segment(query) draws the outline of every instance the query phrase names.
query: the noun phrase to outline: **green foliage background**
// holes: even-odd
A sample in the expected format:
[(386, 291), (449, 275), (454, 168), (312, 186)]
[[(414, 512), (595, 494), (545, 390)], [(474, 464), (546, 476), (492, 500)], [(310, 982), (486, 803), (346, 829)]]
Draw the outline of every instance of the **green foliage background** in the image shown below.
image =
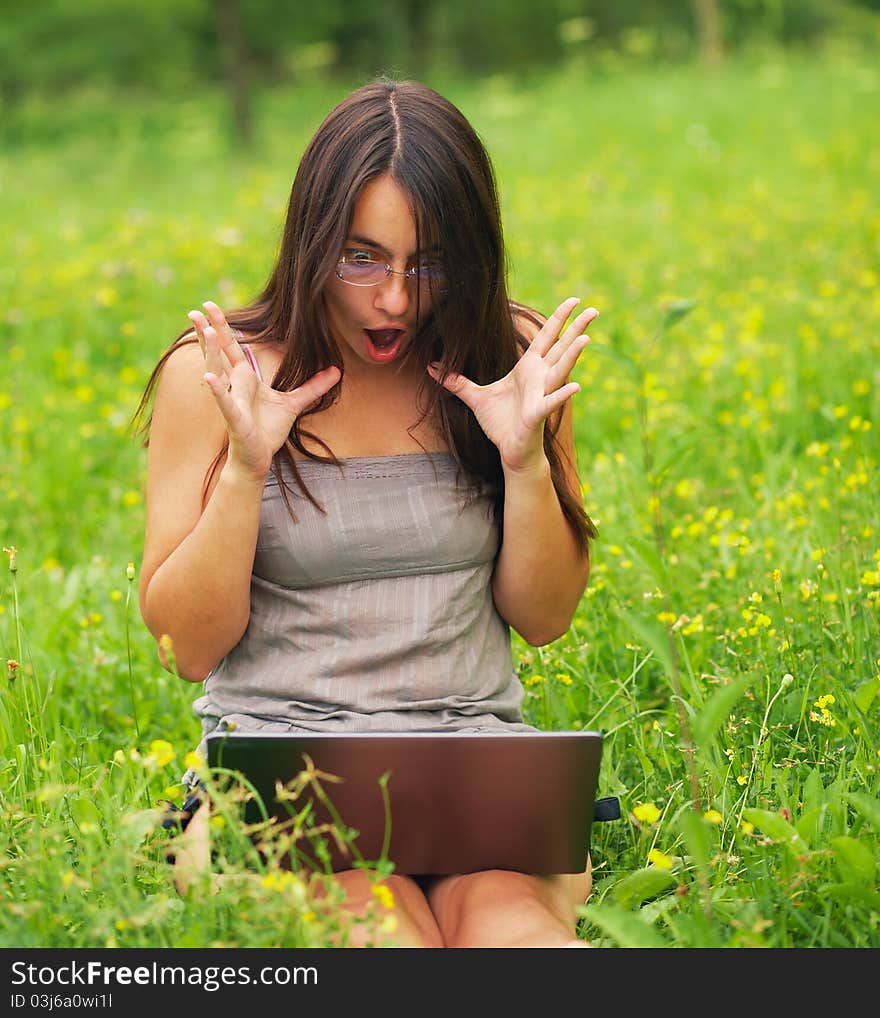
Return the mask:
[[(418, 77), (448, 73), (527, 73), (582, 56), (600, 65), (625, 57), (677, 60), (694, 56), (700, 47), (699, 4), (677, 0), (580, 0), (486, 0), (478, 5), (460, 0), (338, 0), (331, 4), (303, 4), (295, 0), (155, 0), (147, 5), (135, 0), (40, 0), (3, 0), (0, 22), (0, 99), (12, 107), (31, 101), (35, 92), (62, 100), (69, 90), (107, 86), (153, 92), (221, 81), (230, 74), (226, 51), (233, 33), (237, 59), (248, 77), (259, 83), (306, 82), (323, 71), (347, 77), (380, 71)], [(718, 34), (724, 51), (771, 43), (811, 48), (833, 37), (876, 46), (878, 37), (877, 0), (717, 0)]]
[[(695, 63), (574, 59), (549, 71), (466, 78), (447, 70), (429, 79), (472, 119), (494, 156), (502, 193), (514, 293), (545, 312), (572, 293), (600, 309), (573, 406), (586, 504), (599, 525), (591, 582), (569, 635), (544, 649), (513, 641), (529, 719), (544, 729), (595, 728), (607, 733), (601, 792), (621, 796), (624, 820), (594, 828), (595, 891), (583, 914), (582, 934), (598, 946), (879, 946), (878, 691), (880, 687), (880, 524), (877, 494), (880, 240), (875, 133), (880, 82), (874, 51), (835, 36), (808, 54), (775, 48), (743, 51), (712, 72)], [(221, 855), (233, 880), (218, 894), (180, 898), (170, 881), (160, 802), (180, 799), (183, 759), (199, 738), (190, 703), (198, 690), (162, 671), (137, 612), (134, 578), (142, 546), (145, 455), (129, 431), (130, 417), (156, 358), (186, 322), (186, 311), (209, 298), (228, 308), (250, 299), (270, 270), (296, 160), (319, 119), (359, 80), (316, 76), (255, 91), (252, 143), (238, 143), (219, 82), (108, 104), (104, 86), (71, 91), (60, 106), (27, 92), (6, 124), (7, 143), (0, 154), (0, 308), (7, 348), (0, 388), (0, 542), (9, 550), (0, 563), (0, 786), (0, 942), (6, 946), (302, 946), (325, 943), (335, 924), (332, 897), (319, 907), (305, 882), (257, 867), (226, 828)]]

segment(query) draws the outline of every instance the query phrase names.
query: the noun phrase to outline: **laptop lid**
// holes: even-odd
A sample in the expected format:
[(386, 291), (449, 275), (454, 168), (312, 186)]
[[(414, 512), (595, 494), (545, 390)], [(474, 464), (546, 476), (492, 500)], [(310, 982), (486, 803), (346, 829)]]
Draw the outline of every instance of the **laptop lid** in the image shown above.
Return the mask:
[[(320, 783), (342, 823), (358, 832), (354, 842), (362, 859), (371, 862), (379, 860), (388, 836), (387, 855), (398, 874), (449, 874), (501, 868), (531, 873), (580, 873), (586, 868), (602, 749), (602, 734), (592, 731), (517, 733), (343, 733), (284, 734), (231, 732), (213, 733), (207, 737), (208, 765), (239, 773), (253, 786), (269, 815), (284, 821), (311, 800), (314, 805), (314, 823), (332, 823), (332, 815), (308, 787), (295, 802), (278, 802), (276, 785), (289, 785), (304, 768), (307, 756), (317, 770), (341, 779)], [(351, 868), (356, 857), (330, 837), (325, 839), (333, 871)], [(258, 804), (250, 802), (244, 820), (253, 823), (262, 818)], [(300, 843), (310, 859), (316, 856), (308, 838)], [(387, 773), (388, 810), (380, 780)]]

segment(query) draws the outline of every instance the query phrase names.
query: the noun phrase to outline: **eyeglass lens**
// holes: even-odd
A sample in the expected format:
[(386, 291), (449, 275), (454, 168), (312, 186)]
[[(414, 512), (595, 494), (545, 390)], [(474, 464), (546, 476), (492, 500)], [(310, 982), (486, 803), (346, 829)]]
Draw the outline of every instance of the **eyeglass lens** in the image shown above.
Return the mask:
[(397, 272), (387, 263), (372, 259), (347, 259), (343, 257), (337, 264), (337, 274), (342, 280), (357, 285), (377, 285), (393, 274), (402, 274), (411, 279), (416, 279), (420, 285), (434, 289), (441, 289), (445, 283), (445, 272), (439, 263), (425, 262), (402, 273)]

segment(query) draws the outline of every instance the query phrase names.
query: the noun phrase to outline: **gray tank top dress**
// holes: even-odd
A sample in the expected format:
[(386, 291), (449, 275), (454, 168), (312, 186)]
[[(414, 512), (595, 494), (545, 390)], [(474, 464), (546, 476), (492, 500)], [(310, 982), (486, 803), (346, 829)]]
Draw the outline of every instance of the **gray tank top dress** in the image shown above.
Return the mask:
[(294, 522), (285, 506), (277, 479), (271, 473), (265, 483), (251, 583), (251, 609), (247, 629), (238, 643), (209, 674), (194, 708), (202, 723), (202, 737), (215, 730), (286, 732), (450, 732), (537, 731), (522, 721), (521, 706), (524, 691), (512, 663), (510, 631), (495, 607), (490, 584), (501, 537), (487, 496), (466, 499), (453, 456), (444, 452), (341, 459), (340, 466), (308, 460), (297, 463), (301, 476), (325, 512), (321, 512), (290, 483)]

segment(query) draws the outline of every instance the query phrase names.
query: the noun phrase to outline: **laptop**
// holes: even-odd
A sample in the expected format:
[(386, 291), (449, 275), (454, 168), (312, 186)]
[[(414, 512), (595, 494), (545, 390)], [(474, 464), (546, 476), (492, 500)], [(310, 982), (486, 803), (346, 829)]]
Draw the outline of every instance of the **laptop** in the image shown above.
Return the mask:
[[(350, 829), (341, 846), (332, 835), (319, 836), (325, 848), (322, 864), (335, 871), (352, 868), (357, 857), (369, 863), (388, 858), (398, 874), (418, 875), (464, 873), (493, 868), (538, 874), (579, 873), (586, 869), (602, 750), (602, 734), (591, 731), (517, 733), (327, 733), (287, 734), (230, 732), (210, 734), (207, 738), (208, 765), (245, 778), (269, 815), (286, 822), (310, 800), (314, 806), (311, 824), (332, 823), (333, 817), (309, 784), (296, 801), (278, 801), (276, 786), (289, 786), (306, 767), (306, 757), (317, 770), (341, 780), (320, 782), (341, 824)], [(313, 838), (297, 839), (292, 866), (317, 857)], [(257, 823), (262, 817), (259, 803), (252, 797), (245, 807), (245, 823)], [(387, 775), (384, 795), (380, 779)]]

